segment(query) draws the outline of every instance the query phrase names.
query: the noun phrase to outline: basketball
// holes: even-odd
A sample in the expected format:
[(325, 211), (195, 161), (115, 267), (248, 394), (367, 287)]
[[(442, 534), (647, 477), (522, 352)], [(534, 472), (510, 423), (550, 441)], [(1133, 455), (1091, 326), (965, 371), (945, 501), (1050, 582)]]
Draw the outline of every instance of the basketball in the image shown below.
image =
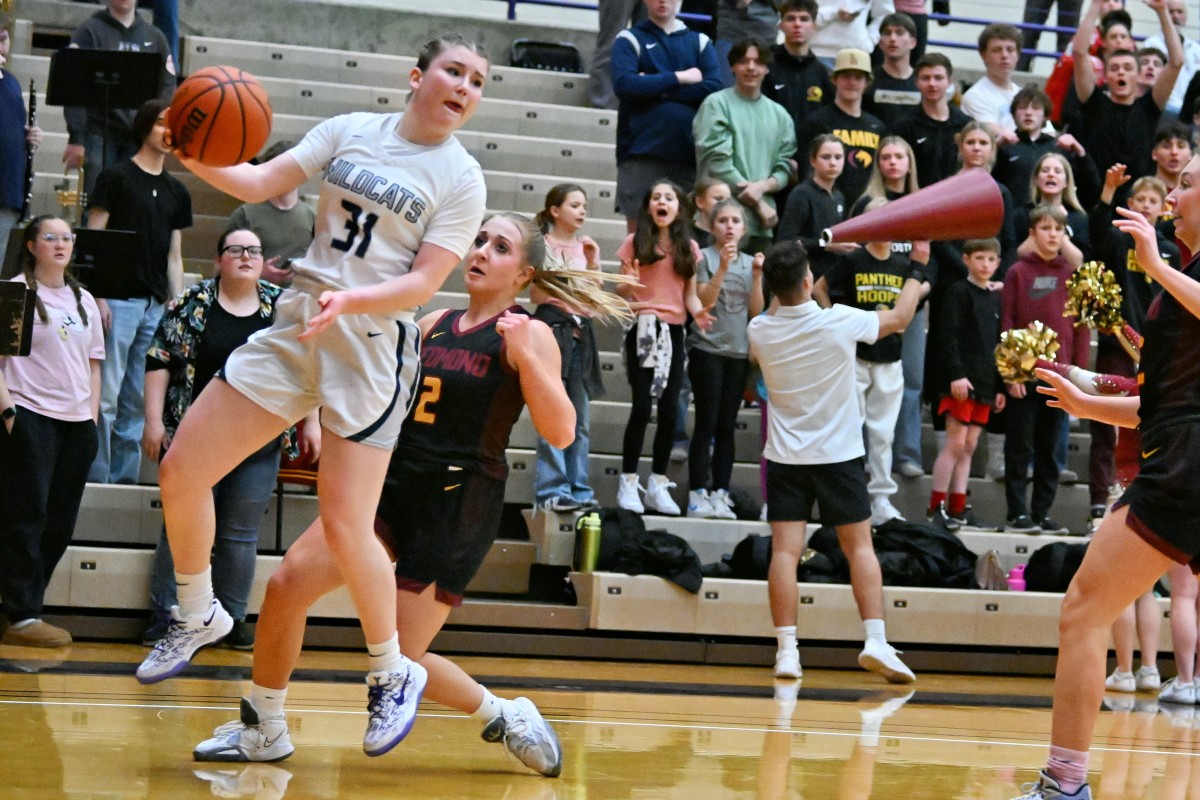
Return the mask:
[(183, 155), (209, 166), (229, 166), (245, 162), (255, 156), (267, 142), (272, 124), (272, 111), (266, 91), (255, 77), (235, 67), (215, 66), (202, 69), (189, 76), (176, 90), (169, 109), (168, 122), (175, 148)]

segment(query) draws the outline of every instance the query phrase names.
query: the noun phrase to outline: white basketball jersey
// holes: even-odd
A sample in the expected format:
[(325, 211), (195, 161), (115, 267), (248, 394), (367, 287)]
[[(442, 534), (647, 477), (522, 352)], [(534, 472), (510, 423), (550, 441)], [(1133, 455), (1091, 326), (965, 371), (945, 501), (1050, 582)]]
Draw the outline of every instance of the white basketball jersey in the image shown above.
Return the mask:
[(421, 146), (405, 140), (395, 133), (402, 114), (353, 113), (328, 119), (309, 132), (290, 152), (308, 177), (324, 170), (315, 223), (315, 238), (304, 257), (293, 263), (297, 274), (332, 288), (345, 289), (371, 285), (407, 274), (422, 243), (432, 243), (463, 257), (476, 237), (486, 205), (486, 190), (480, 165), (452, 135), (437, 146)]

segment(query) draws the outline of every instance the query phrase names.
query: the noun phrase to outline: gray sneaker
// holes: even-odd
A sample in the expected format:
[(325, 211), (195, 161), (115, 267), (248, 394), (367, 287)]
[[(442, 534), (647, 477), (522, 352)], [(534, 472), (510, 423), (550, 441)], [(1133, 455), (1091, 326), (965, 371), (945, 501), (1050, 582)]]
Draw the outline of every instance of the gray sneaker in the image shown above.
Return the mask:
[(427, 682), (427, 672), (421, 665), (405, 658), (405, 668), (395, 672), (368, 672), (367, 681), (369, 692), (368, 708), (369, 720), (363, 744), (364, 753), (369, 756), (380, 756), (390, 751), (409, 733), (415, 720), (416, 712)]
[(1025, 784), (1022, 788), (1024, 794), (1012, 800), (1092, 800), (1092, 795), (1089, 786), (1085, 784), (1073, 794), (1063, 793), (1056, 781), (1043, 771), (1039, 776), (1039, 780), (1035, 783)]
[(481, 735), (486, 742), (497, 742), (503, 740), (509, 752), (528, 768), (547, 777), (558, 777), (562, 769), (562, 753), (560, 744), (551, 726), (544, 719), (532, 701), (524, 697), (519, 697), (505, 706), (509, 709), (508, 716), (502, 714), (488, 723)]
[(198, 744), (193, 751), (194, 760), (204, 762), (273, 762), (285, 759), (293, 753), (294, 748), (290, 741), (286, 718), (262, 719), (248, 698), (241, 698), (240, 719), (225, 724), (215, 729), (212, 737)]

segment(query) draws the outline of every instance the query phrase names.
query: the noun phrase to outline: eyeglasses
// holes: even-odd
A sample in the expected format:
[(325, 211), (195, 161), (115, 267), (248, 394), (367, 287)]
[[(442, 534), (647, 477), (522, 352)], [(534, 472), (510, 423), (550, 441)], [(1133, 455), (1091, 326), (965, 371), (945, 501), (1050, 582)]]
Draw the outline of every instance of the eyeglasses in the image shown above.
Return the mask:
[(235, 258), (240, 258), (244, 255), (248, 255), (251, 257), (261, 257), (263, 254), (263, 248), (259, 246), (228, 245), (221, 249), (221, 254), (228, 254)]
[(76, 239), (75, 233), (58, 234), (50, 232), (40, 234), (39, 238), (44, 241), (49, 242), (54, 242), (73, 243)]

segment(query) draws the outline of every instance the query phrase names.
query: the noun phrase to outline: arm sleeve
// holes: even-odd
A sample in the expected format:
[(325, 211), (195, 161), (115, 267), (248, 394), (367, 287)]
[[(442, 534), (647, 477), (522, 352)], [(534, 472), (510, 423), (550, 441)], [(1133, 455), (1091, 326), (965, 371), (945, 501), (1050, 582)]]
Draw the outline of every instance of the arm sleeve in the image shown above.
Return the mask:
[(338, 148), (348, 123), (352, 122), (354, 115), (341, 115), (323, 121), (307, 133), (299, 143), (288, 152), (295, 160), (307, 177), (311, 177), (326, 167), (332, 159)]
[(693, 136), (695, 140), (697, 165), (707, 174), (725, 182), (732, 188), (748, 179), (735, 167), (733, 156), (733, 141), (734, 131), (732, 121), (727, 118), (727, 108), (721, 101), (721, 95), (713, 95), (704, 101), (693, 120)]
[(847, 307), (843, 307), (844, 312), (848, 315), (849, 323), (856, 341), (866, 344), (873, 344), (878, 340), (879, 330), (879, 316), (878, 312)]
[(812, 237), (804, 235), (810, 226), (812, 211), (808, 193), (797, 186), (788, 196), (778, 227), (777, 241), (799, 240), (810, 254), (817, 252), (817, 241)]
[(697, 106), (708, 96), (724, 87), (721, 75), (721, 70), (716, 48), (706, 35), (699, 34), (698, 52), (696, 65), (701, 71), (703, 78), (700, 83), (684, 86), (680, 86), (671, 94), (674, 99)]
[(639, 45), (633, 34), (627, 30), (617, 36), (612, 47), (611, 60), (611, 70), (614, 92), (621, 98), (648, 98), (657, 97), (680, 86), (674, 72), (647, 74), (639, 74)]
[(446, 193), (443, 200), (438, 206), (423, 236), (422, 244), (431, 244), (439, 246), (462, 258), (473, 244), (486, 208), (486, 188), (481, 169), (472, 161), (451, 190)]
[(950, 382), (966, 376), (960, 345), (961, 339), (967, 332), (962, 330), (963, 306), (967, 295), (956, 286), (950, 289), (945, 296), (942, 314), (942, 325), (940, 338), (938, 344), (944, 367), (943, 371), (945, 379)]
[[(963, 94), (961, 105), (963, 112), (973, 119), (981, 122), (998, 124), (998, 120), (994, 110), (982, 99), (983, 91), (974, 87)], [(984, 76), (978, 80), (987, 80)]]
[(795, 138), (795, 128), (790, 117), (781, 105), (774, 109), (780, 123), (779, 127), (783, 134), (776, 152), (776, 159), (771, 172), (771, 177), (775, 178), (779, 189), (786, 187), (791, 174), (790, 161), (796, 155), (797, 147), (797, 142)]
[[(1093, 252), (1097, 254), (1103, 259), (1109, 256), (1112, 244), (1113, 229), (1111, 224), (1113, 219), (1113, 206), (1098, 201), (1092, 208), (1088, 215), (1089, 229), (1089, 238)], [(1115, 265), (1105, 263), (1110, 270), (1114, 270)]]

